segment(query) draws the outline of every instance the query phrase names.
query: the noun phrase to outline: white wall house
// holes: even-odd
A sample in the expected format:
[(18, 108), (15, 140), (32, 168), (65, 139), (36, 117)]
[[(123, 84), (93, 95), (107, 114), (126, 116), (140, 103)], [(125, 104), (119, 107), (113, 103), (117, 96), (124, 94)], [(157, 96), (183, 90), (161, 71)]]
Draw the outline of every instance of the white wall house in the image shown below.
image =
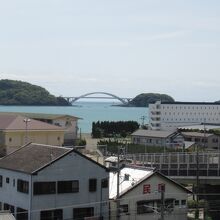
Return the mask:
[[(161, 215), (161, 211), (162, 201), (164, 201), (164, 220), (187, 220), (187, 200), (188, 194), (191, 194), (191, 192), (182, 186), (161, 174), (157, 172), (152, 170), (148, 170), (142, 167), (125, 167), (120, 170), (119, 189), (120, 209), (120, 220), (147, 220), (160, 219)], [(117, 193), (117, 173), (112, 172), (110, 173), (109, 188), (109, 194), (111, 201), (111, 206), (110, 219), (116, 219), (117, 213), (116, 199)], [(161, 200), (162, 192), (160, 191), (164, 189), (164, 200)]]
[(180, 133), (171, 131), (167, 131), (149, 130), (139, 129), (137, 130), (131, 134), (131, 137), (132, 143), (137, 144), (145, 145), (146, 147), (148, 146), (161, 147), (174, 148), (174, 149), (183, 147), (184, 143), (184, 139), (182, 135)]
[(158, 101), (154, 104), (149, 104), (149, 125), (152, 130), (176, 130), (178, 127), (183, 126), (205, 123), (216, 124), (220, 124), (220, 103), (186, 102), (161, 103), (161, 101)]
[(17, 220), (41, 220), (45, 219), (49, 220), (76, 219), (84, 219), (84, 217), (93, 217), (95, 219), (101, 216), (106, 220), (108, 219), (108, 204), (102, 201), (108, 201), (108, 178), (109, 174), (106, 168), (72, 149), (61, 147), (56, 147), (31, 143), (8, 155), (0, 160), (0, 209), (9, 210), (15, 215)]

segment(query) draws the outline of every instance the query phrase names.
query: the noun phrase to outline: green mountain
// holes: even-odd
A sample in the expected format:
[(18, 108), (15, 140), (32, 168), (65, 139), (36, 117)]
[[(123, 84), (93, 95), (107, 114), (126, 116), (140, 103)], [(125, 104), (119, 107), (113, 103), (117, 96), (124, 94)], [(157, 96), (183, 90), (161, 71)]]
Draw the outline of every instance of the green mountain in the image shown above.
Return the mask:
[(174, 102), (175, 100), (170, 96), (165, 94), (151, 93), (143, 93), (138, 95), (130, 101), (128, 105), (130, 106), (141, 107), (148, 107), (149, 104), (154, 103), (157, 101), (166, 102)]
[(64, 99), (65, 98), (59, 97), (54, 97), (56, 96), (50, 94), (47, 90), (39, 86), (33, 85), (29, 83), (25, 82), (12, 80), (4, 79), (0, 81), (0, 105), (35, 105), (44, 106), (42, 105), (51, 106), (67, 106), (71, 104)]

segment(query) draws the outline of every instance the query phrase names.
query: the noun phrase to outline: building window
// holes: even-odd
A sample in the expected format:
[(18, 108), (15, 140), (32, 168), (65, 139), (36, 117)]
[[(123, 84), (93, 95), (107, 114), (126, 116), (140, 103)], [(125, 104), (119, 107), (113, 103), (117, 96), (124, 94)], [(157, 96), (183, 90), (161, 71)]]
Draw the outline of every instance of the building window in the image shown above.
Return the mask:
[(97, 188), (97, 179), (89, 179), (89, 192), (95, 192)]
[(108, 179), (106, 178), (104, 179), (102, 179), (101, 182), (101, 187), (104, 188), (108, 188)]
[(214, 143), (218, 143), (218, 138), (213, 138), (212, 141)]
[(57, 137), (58, 142), (60, 139), (60, 137)]
[(138, 201), (137, 204), (137, 214), (153, 213), (154, 211), (154, 202), (152, 201)]
[(6, 178), (6, 183), (9, 183), (10, 181), (9, 177)]
[(0, 175), (0, 187), (4, 186), (3, 185), (3, 177), (4, 176)]
[(128, 213), (128, 204), (122, 204), (124, 205), (120, 205), (120, 213)]
[(34, 182), (34, 195), (49, 194), (55, 194), (56, 192), (56, 182)]
[(10, 142), (12, 142), (12, 138), (10, 136), (9, 141)]
[(182, 206), (186, 206), (186, 200), (181, 200), (181, 204)]
[(27, 193), (28, 195), (29, 191), (29, 182), (27, 181), (23, 181), (25, 180), (18, 179), (17, 182), (17, 190), (18, 192)]
[(56, 209), (54, 210), (49, 210), (41, 211), (40, 214), (40, 220), (62, 220), (63, 218), (63, 210), (61, 209)]
[(58, 193), (74, 193), (79, 192), (79, 181), (77, 180), (73, 180), (71, 181), (58, 181)]
[(73, 211), (73, 219), (82, 220), (83, 220), (87, 217), (93, 217), (94, 215), (94, 208), (92, 207), (88, 207), (86, 208), (74, 208)]
[(179, 200), (175, 200), (175, 206), (179, 206), (180, 205), (180, 201)]
[(19, 220), (28, 220), (28, 211), (24, 209), (17, 207), (16, 212), (17, 212), (16, 219)]

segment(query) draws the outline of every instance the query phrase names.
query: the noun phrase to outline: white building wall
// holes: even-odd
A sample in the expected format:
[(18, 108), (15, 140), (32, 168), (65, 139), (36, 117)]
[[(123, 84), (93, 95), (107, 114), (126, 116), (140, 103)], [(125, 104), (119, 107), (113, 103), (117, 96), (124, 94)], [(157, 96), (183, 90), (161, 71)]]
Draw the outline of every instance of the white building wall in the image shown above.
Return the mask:
[[(0, 189), (0, 203), (7, 203), (14, 206), (16, 211), (17, 207), (28, 210), (29, 214), (29, 220), (40, 220), (40, 210), (55, 209), (63, 209), (63, 219), (73, 219), (73, 208), (94, 207), (94, 215), (99, 216), (101, 208), (104, 220), (108, 220), (108, 204), (109, 192), (108, 188), (101, 188), (101, 180), (109, 177), (109, 173), (104, 169), (98, 165), (90, 161), (76, 153), (73, 152), (64, 157), (42, 170), (36, 175), (32, 175), (3, 169), (0, 169), (0, 173), (3, 177), (3, 185)], [(33, 195), (33, 183), (37, 181), (47, 182), (48, 181), (63, 181), (65, 180), (79, 180), (79, 192), (75, 193), (54, 194), (40, 195)], [(29, 182), (29, 194), (17, 192), (17, 179), (21, 179)], [(89, 178), (93, 178), (97, 179), (97, 192), (89, 192)], [(6, 184), (6, 177), (9, 177), (10, 182)], [(100, 208), (101, 195), (103, 203)]]
[(183, 104), (163, 104), (159, 101), (154, 104), (150, 104), (149, 107), (149, 116), (150, 126), (152, 129), (159, 130), (175, 130), (177, 127), (203, 123), (220, 123), (220, 104), (209, 104), (211, 103), (203, 104), (191, 103), (190, 105), (189, 103)]
[(59, 125), (63, 128), (65, 129), (65, 138), (68, 139), (73, 139), (73, 140), (77, 138), (78, 124), (78, 119), (68, 118), (64, 118), (66, 117), (58, 119), (53, 120), (53, 124), (58, 125)]
[[(129, 210), (128, 214), (124, 213), (121, 213), (121, 220), (146, 220), (159, 219), (161, 213), (157, 213), (156, 208), (154, 213), (137, 214), (137, 201), (146, 200), (150, 201), (151, 200), (160, 200), (161, 198), (161, 193), (158, 192), (158, 184), (161, 183), (165, 183), (165, 200), (168, 199), (175, 199), (180, 201), (180, 205), (176, 206), (174, 206), (174, 210), (170, 213), (166, 212), (164, 220), (187, 220), (187, 205), (181, 205), (182, 200), (186, 201), (187, 199), (187, 193), (175, 185), (168, 181), (157, 176), (153, 176), (136, 187), (120, 199), (120, 205), (127, 204), (129, 205), (128, 212)], [(146, 183), (150, 185), (150, 193), (144, 194), (143, 193), (143, 187)], [(115, 220), (116, 213), (112, 212), (111, 220)], [(111, 207), (115, 210), (116, 210), (115, 202), (112, 201)]]
[[(56, 194), (46, 195), (34, 195), (32, 199), (32, 210), (51, 209), (58, 209), (59, 207), (63, 207), (63, 219), (71, 219), (73, 215), (73, 208), (94, 207), (94, 211), (95, 215), (99, 216), (100, 211), (100, 207), (101, 191), (102, 189), (102, 201), (108, 201), (108, 188), (101, 188), (101, 180), (108, 177), (108, 172), (102, 168), (73, 152), (39, 172), (38, 175), (33, 176), (33, 182), (38, 181), (52, 181), (75, 180), (79, 180), (79, 192), (75, 193)], [(89, 178), (97, 178), (97, 192), (89, 192)], [(104, 219), (108, 219), (108, 207), (107, 203), (103, 203), (102, 212), (105, 217)], [(40, 216), (40, 212), (34, 212), (34, 215), (32, 216), (32, 220), (37, 220)]]
[[(0, 201), (2, 204), (6, 203), (14, 206), (16, 211), (16, 207), (22, 208), (23, 209), (30, 210), (31, 202), (31, 198), (30, 193), (28, 194), (19, 192), (17, 190), (17, 180), (19, 179), (30, 182), (29, 183), (29, 193), (30, 191), (31, 193), (31, 183), (30, 185), (31, 180), (31, 176), (27, 174), (20, 172), (16, 172), (8, 170), (0, 169), (0, 175), (4, 176), (3, 177), (3, 184), (1, 188), (0, 186)], [(9, 183), (6, 183), (6, 178), (9, 178)]]

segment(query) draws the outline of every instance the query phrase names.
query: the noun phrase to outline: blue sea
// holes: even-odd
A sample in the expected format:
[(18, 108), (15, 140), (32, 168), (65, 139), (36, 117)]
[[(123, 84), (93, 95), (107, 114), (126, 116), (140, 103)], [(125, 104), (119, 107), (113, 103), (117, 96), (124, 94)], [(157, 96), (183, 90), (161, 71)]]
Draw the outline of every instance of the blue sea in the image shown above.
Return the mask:
[(148, 108), (144, 107), (145, 108), (139, 107), (127, 107), (113, 106), (113, 104), (118, 104), (120, 103), (100, 102), (76, 102), (74, 106), (62, 107), (52, 106), (54, 107), (42, 106), (0, 106), (0, 112), (26, 112), (37, 113), (60, 114), (66, 114), (75, 116), (81, 118), (78, 125), (82, 133), (90, 133), (92, 128), (92, 122), (101, 121), (117, 121), (121, 120), (123, 121), (132, 120), (136, 121), (141, 124), (142, 120), (141, 117), (145, 115), (145, 123), (148, 123)]

